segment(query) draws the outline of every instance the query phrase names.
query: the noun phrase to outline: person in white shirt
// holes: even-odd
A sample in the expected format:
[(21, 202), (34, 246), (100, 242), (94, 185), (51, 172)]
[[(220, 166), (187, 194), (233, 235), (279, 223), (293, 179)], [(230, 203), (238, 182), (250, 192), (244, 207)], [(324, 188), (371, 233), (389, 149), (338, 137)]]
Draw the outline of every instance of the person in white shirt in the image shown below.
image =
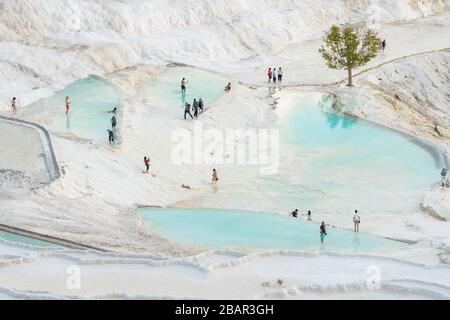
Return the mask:
[(277, 81), (278, 73), (276, 68), (273, 68), (273, 72), (272, 75), (273, 79), (273, 83), (276, 83)]
[(360, 220), (361, 220), (359, 214), (358, 215), (358, 210), (355, 210), (355, 213), (353, 217), (354, 226), (354, 230), (355, 232), (359, 232), (359, 228)]
[(278, 82), (282, 82), (282, 78), (283, 72), (281, 67), (279, 67), (278, 72)]

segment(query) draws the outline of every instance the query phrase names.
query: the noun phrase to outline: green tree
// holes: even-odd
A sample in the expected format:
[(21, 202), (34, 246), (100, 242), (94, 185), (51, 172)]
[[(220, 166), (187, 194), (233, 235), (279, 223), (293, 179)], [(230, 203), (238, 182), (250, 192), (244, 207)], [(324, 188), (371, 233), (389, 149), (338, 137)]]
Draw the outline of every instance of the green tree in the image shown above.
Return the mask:
[(319, 51), (326, 62), (327, 66), (332, 69), (347, 70), (348, 72), (348, 86), (353, 86), (353, 69), (363, 66), (378, 55), (381, 41), (376, 32), (371, 29), (354, 29), (348, 26), (342, 28), (342, 29), (337, 26), (333, 26), (324, 38), (324, 43)]

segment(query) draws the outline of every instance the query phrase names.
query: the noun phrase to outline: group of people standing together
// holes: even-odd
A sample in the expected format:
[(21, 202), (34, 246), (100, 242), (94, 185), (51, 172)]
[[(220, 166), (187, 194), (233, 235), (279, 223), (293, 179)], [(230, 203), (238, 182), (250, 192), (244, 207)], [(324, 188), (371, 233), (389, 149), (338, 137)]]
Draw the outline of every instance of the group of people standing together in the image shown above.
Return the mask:
[(269, 68), (267, 74), (269, 83), (272, 81), (274, 84), (278, 82), (281, 83), (283, 79), (283, 71), (281, 67), (278, 68), (278, 70), (275, 66), (272, 70), (272, 68)]
[[(199, 113), (199, 112), (203, 112), (205, 107), (203, 99), (201, 98), (200, 97), (198, 101), (195, 97), (192, 104), (192, 105), (187, 102), (185, 103), (184, 108), (184, 118), (186, 121), (188, 115), (193, 119), (198, 117)], [(185, 98), (186, 90), (186, 86), (188, 82), (186, 78), (182, 78), (181, 83), (181, 93)], [(230, 92), (231, 90), (231, 82), (230, 82), (225, 86), (224, 91), (226, 92)], [(193, 112), (193, 116), (191, 112), (191, 110)]]
[[(359, 232), (359, 225), (361, 221), (361, 219), (358, 213), (358, 210), (355, 210), (355, 212), (353, 216), (354, 232), (360, 233)], [(320, 230), (320, 239), (321, 243), (323, 243), (325, 238), (327, 235), (326, 225), (324, 221), (322, 221), (320, 225), (319, 232)], [(299, 211), (300, 210), (296, 209), (289, 215), (295, 218), (298, 218)], [(308, 221), (312, 221), (312, 217), (311, 211), (307, 210), (309, 211), (306, 213), (308, 220)]]
[[(194, 117), (197, 118), (199, 114), (199, 109), (201, 113), (202, 112), (204, 111), (204, 101), (200, 97), (199, 100), (198, 100), (194, 98), (192, 105), (187, 102), (185, 103), (184, 116), (185, 121), (186, 119), (187, 114), (188, 115), (193, 119)], [(191, 114), (191, 110), (193, 111), (194, 115)]]

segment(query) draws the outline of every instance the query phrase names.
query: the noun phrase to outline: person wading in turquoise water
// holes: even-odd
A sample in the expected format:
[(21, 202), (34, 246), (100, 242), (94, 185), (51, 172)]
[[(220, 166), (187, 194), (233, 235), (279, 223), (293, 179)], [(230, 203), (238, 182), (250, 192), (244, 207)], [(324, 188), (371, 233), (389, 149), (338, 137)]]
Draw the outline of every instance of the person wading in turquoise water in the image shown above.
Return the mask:
[(320, 226), (320, 235), (321, 243), (323, 243), (326, 235), (327, 235), (325, 223), (323, 220)]
[(298, 209), (296, 209), (289, 215), (295, 218), (299, 217), (298, 216)]
[(70, 103), (69, 96), (66, 96), (65, 102), (66, 108), (66, 114), (70, 113), (69, 112), (71, 101)]
[(359, 214), (358, 215), (358, 210), (355, 210), (354, 217), (353, 215), (354, 228), (354, 232), (359, 232), (359, 225), (361, 220)]
[(117, 120), (115, 116), (114, 116), (111, 118), (112, 130), (115, 130), (116, 129), (117, 121)]
[(181, 83), (181, 87), (182, 93), (185, 93), (186, 91), (186, 84), (189, 82), (184, 78), (182, 78)]

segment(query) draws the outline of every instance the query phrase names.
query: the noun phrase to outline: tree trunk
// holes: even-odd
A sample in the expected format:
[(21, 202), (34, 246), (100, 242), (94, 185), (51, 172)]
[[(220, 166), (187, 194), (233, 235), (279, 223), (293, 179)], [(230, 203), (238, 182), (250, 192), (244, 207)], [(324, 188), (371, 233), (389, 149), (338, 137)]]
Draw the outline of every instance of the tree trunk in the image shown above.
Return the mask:
[(349, 87), (353, 86), (353, 79), (352, 68), (349, 67), (347, 70), (348, 72), (348, 85)]

